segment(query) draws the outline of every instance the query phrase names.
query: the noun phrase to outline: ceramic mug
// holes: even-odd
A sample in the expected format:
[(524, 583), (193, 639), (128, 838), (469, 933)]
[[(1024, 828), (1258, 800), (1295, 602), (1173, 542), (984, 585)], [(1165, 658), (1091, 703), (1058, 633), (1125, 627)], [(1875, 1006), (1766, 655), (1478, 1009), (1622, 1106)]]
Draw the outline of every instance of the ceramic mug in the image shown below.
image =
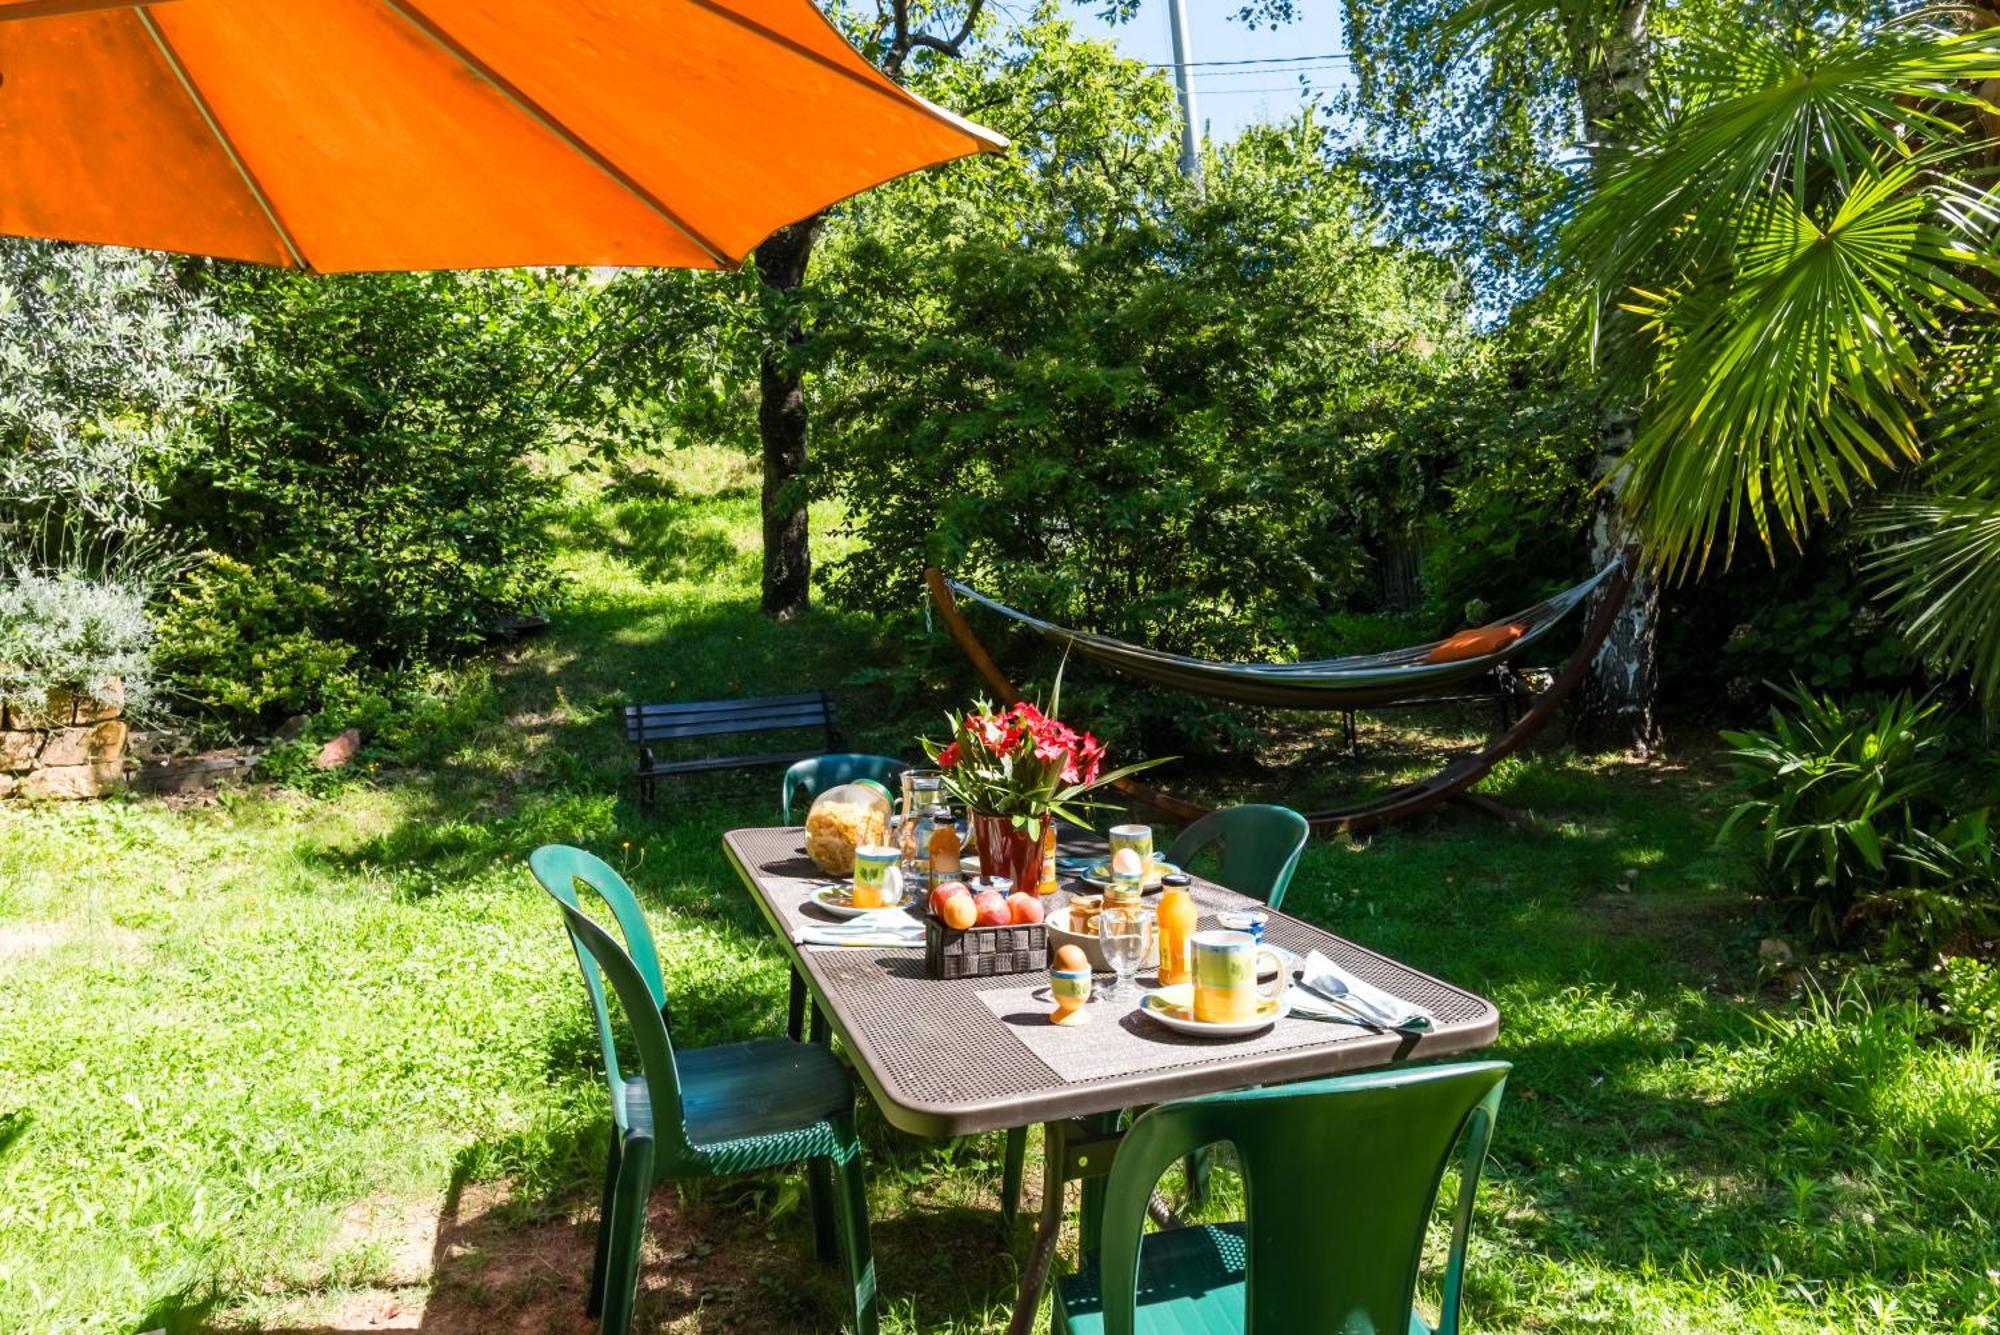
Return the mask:
[(1143, 824), (1121, 824), (1110, 828), (1108, 836), (1112, 860), (1116, 862), (1119, 852), (1129, 848), (1136, 855), (1141, 873), (1150, 879), (1154, 852), (1152, 826)]
[(900, 849), (884, 845), (865, 845), (856, 848), (852, 900), (856, 908), (877, 909), (897, 906), (903, 898), (902, 878), (899, 865)]
[(1093, 985), (1093, 975), (1091, 969), (1067, 970), (1052, 968), (1050, 972), (1050, 988), (1055, 1007), (1050, 1022), (1061, 1025), (1086, 1023), (1088, 1017), (1083, 1008), (1090, 999)]
[[(1259, 945), (1249, 933), (1221, 930), (1208, 930), (1193, 934), (1191, 952), (1194, 981), (1194, 1016), (1197, 1021), (1213, 1023), (1238, 1023), (1256, 1019), (1262, 1002), (1279, 998), (1286, 985), (1283, 959), (1274, 950)], [(1273, 990), (1266, 992), (1258, 985), (1259, 966), (1263, 956), (1270, 956), (1276, 968)]]

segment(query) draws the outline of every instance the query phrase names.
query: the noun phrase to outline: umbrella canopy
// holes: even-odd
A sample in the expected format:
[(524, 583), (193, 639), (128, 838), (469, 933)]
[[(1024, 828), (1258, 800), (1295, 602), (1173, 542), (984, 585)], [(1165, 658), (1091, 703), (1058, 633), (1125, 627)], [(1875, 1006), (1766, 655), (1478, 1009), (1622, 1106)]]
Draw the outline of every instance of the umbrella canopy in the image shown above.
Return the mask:
[(732, 267), (774, 229), (912, 169), (1007, 145), (1004, 139), (904, 91), (857, 54), (807, 0), (155, 0), (0, 0), (0, 232), (204, 254), (327, 272), (559, 264)]

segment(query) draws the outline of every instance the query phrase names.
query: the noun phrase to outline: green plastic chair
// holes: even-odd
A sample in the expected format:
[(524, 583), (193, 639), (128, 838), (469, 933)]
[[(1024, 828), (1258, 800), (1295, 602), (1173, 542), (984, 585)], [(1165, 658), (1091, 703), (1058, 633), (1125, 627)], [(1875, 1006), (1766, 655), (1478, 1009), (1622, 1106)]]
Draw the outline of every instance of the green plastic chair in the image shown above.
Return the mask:
[(1221, 844), (1221, 869), (1215, 880), (1240, 894), (1263, 901), (1271, 908), (1279, 908), (1311, 833), (1307, 818), (1285, 806), (1248, 803), (1208, 814), (1183, 831), (1169, 849), (1166, 859), (1184, 867), (1210, 845)]
[[(849, 1274), (854, 1328), (861, 1335), (877, 1335), (879, 1324), (860, 1146), (855, 1130), (851, 1078), (828, 1047), (778, 1038), (675, 1052), (667, 1031), (666, 1000), (653, 936), (631, 890), (613, 868), (587, 852), (567, 846), (544, 846), (530, 856), (532, 874), (562, 910), (594, 1012), (611, 1100), (613, 1130), (587, 1308), (608, 1335), (623, 1335), (630, 1327), (649, 1192), (658, 1182), (737, 1174), (803, 1163), (808, 1164), (817, 1252), (829, 1260), (836, 1225)], [(620, 1066), (603, 984), (607, 978), (628, 1020), (641, 1071), (628, 1077)], [(580, 908), (576, 884), (588, 885), (609, 906), (626, 941), (623, 946)]]
[[(1392, 1070), (1162, 1104), (1140, 1116), (1119, 1145), (1105, 1190), (1100, 1249), (1058, 1285), (1054, 1325), (1063, 1335), (1165, 1335), (1183, 1332), (1338, 1332), (1342, 1335), (1456, 1335), (1474, 1197), (1510, 1066), (1491, 1062)], [(1163, 1170), (1196, 1147), (1222, 1141), (1235, 1144), (1246, 1179), (1247, 1218), (1241, 1223), (1180, 1228), (1145, 1235), (1148, 1201)], [(1423, 1321), (1413, 1307), (1425, 1229), (1456, 1142), (1461, 1179), (1436, 1328)]]
[[(1168, 850), (1167, 859), (1183, 867), (1211, 845), (1221, 844), (1221, 868), (1216, 880), (1239, 893), (1279, 908), (1310, 835), (1310, 826), (1305, 817), (1285, 806), (1249, 803), (1208, 814), (1183, 831)], [(1003, 1160), (1002, 1204), (1003, 1226), (1010, 1226), (1017, 1209), (1026, 1140), (1025, 1127), (1008, 1131)], [(1197, 1207), (1207, 1199), (1211, 1157), (1205, 1152), (1193, 1153), (1185, 1166), (1188, 1200)]]
[(781, 822), (786, 825), (793, 824), (792, 809), (796, 799), (803, 797), (807, 804), (820, 793), (844, 783), (867, 779), (880, 783), (893, 794), (898, 794), (900, 775), (911, 767), (908, 763), (890, 757), (861, 753), (832, 753), (797, 761), (786, 770), (781, 784)]

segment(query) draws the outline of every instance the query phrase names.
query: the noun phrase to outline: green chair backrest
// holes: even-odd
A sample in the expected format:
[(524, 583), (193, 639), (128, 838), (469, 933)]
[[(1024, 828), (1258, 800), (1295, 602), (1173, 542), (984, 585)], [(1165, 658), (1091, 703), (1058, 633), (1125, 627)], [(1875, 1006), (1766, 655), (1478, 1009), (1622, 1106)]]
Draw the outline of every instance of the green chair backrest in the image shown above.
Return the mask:
[(1353, 1335), (1408, 1335), (1425, 1228), (1456, 1143), (1461, 1180), (1443, 1286), (1439, 1335), (1455, 1335), (1475, 1190), (1510, 1066), (1488, 1062), (1399, 1069), (1197, 1098), (1161, 1105), (1140, 1116), (1118, 1147), (1106, 1191), (1099, 1260), (1106, 1335), (1134, 1335), (1138, 1255), (1151, 1196), (1164, 1169), (1200, 1146), (1227, 1141), (1235, 1147), (1244, 1181), (1248, 1262), (1246, 1330), (1261, 1335), (1314, 1331)]
[(1220, 882), (1238, 893), (1262, 900), (1273, 908), (1279, 908), (1310, 835), (1310, 825), (1303, 815), (1280, 805), (1246, 804), (1210, 813), (1182, 832), (1168, 852), (1168, 859), (1184, 867), (1209, 844), (1221, 843)]
[(793, 822), (792, 810), (795, 800), (803, 799), (807, 803), (820, 793), (844, 783), (865, 779), (874, 780), (888, 789), (893, 796), (898, 794), (900, 775), (911, 767), (908, 763), (890, 757), (861, 753), (832, 753), (797, 761), (786, 770), (781, 786), (781, 823), (789, 825)]
[[(630, 1129), (625, 1102), (625, 1077), (621, 1069), (604, 984), (608, 980), (631, 1029), (643, 1077), (647, 1083), (659, 1147), (669, 1156), (686, 1148), (677, 1072), (666, 1020), (666, 1001), (654, 938), (633, 892), (615, 870), (588, 851), (552, 844), (536, 849), (528, 861), (533, 876), (561, 908), (593, 1010), (611, 1094), (614, 1119), (621, 1131)], [(622, 945), (584, 911), (575, 892), (577, 884), (587, 885), (610, 909), (625, 939)]]

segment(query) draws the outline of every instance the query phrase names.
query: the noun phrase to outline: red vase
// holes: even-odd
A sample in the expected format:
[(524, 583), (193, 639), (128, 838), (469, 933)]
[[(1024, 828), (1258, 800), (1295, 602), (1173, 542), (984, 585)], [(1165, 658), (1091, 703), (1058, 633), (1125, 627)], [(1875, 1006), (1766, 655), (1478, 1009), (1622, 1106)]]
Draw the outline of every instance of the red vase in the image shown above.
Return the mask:
[(1015, 826), (1009, 817), (972, 812), (972, 822), (980, 859), (981, 874), (985, 877), (1004, 876), (1012, 881), (1015, 889), (1036, 893), (1043, 879), (1044, 840), (1038, 836), (1030, 836), (1025, 829)]

